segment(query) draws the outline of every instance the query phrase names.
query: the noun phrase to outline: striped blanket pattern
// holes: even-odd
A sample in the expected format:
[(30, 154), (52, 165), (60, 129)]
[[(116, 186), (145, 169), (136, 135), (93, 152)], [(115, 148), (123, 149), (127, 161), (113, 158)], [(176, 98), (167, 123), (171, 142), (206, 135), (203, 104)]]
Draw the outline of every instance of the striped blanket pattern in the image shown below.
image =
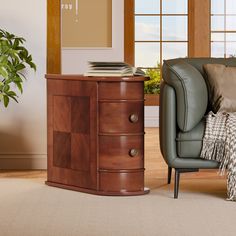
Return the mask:
[(221, 176), (227, 172), (227, 200), (236, 201), (236, 113), (220, 112), (217, 113), (209, 112), (206, 118), (206, 127), (203, 139), (203, 144), (200, 156), (201, 158), (209, 160), (214, 160), (219, 162), (219, 168)]

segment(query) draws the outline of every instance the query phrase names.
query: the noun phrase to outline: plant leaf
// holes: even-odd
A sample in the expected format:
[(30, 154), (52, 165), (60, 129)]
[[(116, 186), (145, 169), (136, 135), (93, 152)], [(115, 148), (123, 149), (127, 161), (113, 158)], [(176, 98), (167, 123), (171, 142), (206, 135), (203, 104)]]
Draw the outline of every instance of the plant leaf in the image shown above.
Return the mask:
[(15, 67), (16, 71), (19, 71), (25, 68), (25, 65), (21, 63), (22, 64), (19, 64)]
[(7, 95), (3, 95), (4, 105), (6, 108), (8, 106), (9, 102), (9, 97)]
[(22, 86), (21, 82), (16, 82), (14, 83), (18, 86), (17, 87), (22, 94), (23, 92)]
[(9, 91), (10, 87), (7, 83), (3, 88), (3, 92), (6, 93)]
[(8, 78), (8, 73), (5, 67), (4, 66), (0, 66), (0, 75), (2, 75), (2, 77), (7, 78)]
[(19, 45), (19, 39), (17, 38), (14, 40), (13, 49), (17, 49), (17, 48)]
[(34, 69), (35, 72), (36, 70), (36, 66), (33, 62), (29, 62), (27, 63), (31, 66), (30, 67)]

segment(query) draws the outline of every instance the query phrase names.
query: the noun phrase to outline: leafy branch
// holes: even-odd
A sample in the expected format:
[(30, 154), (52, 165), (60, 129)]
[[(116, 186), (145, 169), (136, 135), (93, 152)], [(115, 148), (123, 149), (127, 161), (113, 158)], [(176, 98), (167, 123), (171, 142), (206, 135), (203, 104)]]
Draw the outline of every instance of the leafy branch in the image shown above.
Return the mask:
[(25, 39), (21, 37), (18, 37), (4, 30), (0, 29), (0, 102), (4, 101), (3, 102), (5, 107), (7, 107), (9, 103), (10, 99), (12, 99), (17, 102), (18, 95), (16, 93), (12, 88), (12, 85), (15, 85), (20, 92), (23, 93), (22, 83), (25, 78), (24, 74), (22, 73), (25, 68), (29, 67), (36, 71), (36, 66), (33, 61), (31, 56), (26, 48), (24, 47)]
[(161, 80), (160, 71), (160, 63), (159, 65), (158, 63), (156, 68), (152, 68), (146, 69), (146, 75), (150, 77), (150, 79), (149, 81), (145, 81), (144, 86), (144, 93), (147, 94), (159, 94), (160, 92), (160, 84)]

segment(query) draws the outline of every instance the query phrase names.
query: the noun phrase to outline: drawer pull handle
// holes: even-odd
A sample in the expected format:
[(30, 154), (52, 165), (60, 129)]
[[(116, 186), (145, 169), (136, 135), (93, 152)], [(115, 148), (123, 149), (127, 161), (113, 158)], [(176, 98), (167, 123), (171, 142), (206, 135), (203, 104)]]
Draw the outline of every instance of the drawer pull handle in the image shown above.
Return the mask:
[(132, 149), (129, 151), (129, 155), (132, 157), (133, 157), (137, 156), (139, 152), (138, 151), (137, 149)]
[(137, 114), (131, 114), (129, 118), (130, 122), (134, 123), (138, 122), (138, 118), (139, 119)]

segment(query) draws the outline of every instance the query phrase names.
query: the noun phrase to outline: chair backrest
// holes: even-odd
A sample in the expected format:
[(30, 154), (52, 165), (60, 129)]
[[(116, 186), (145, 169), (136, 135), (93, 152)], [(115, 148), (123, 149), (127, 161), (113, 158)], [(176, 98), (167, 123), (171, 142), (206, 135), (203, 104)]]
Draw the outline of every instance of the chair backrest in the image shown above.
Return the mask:
[(163, 68), (163, 80), (175, 89), (177, 101), (177, 122), (180, 130), (184, 131), (188, 131), (192, 129), (203, 117), (205, 113), (211, 110), (208, 100), (209, 95), (207, 87), (207, 79), (203, 69), (203, 64), (223, 64), (227, 66), (232, 66), (236, 67), (236, 58), (178, 58), (164, 61)]
[(205, 74), (203, 70), (203, 65), (206, 64), (223, 64), (227, 66), (231, 66), (236, 67), (236, 58), (178, 58), (174, 59), (166, 60), (170, 65), (174, 65), (178, 63), (179, 61), (183, 61), (190, 64), (196, 68), (203, 76), (204, 78), (205, 76)]

